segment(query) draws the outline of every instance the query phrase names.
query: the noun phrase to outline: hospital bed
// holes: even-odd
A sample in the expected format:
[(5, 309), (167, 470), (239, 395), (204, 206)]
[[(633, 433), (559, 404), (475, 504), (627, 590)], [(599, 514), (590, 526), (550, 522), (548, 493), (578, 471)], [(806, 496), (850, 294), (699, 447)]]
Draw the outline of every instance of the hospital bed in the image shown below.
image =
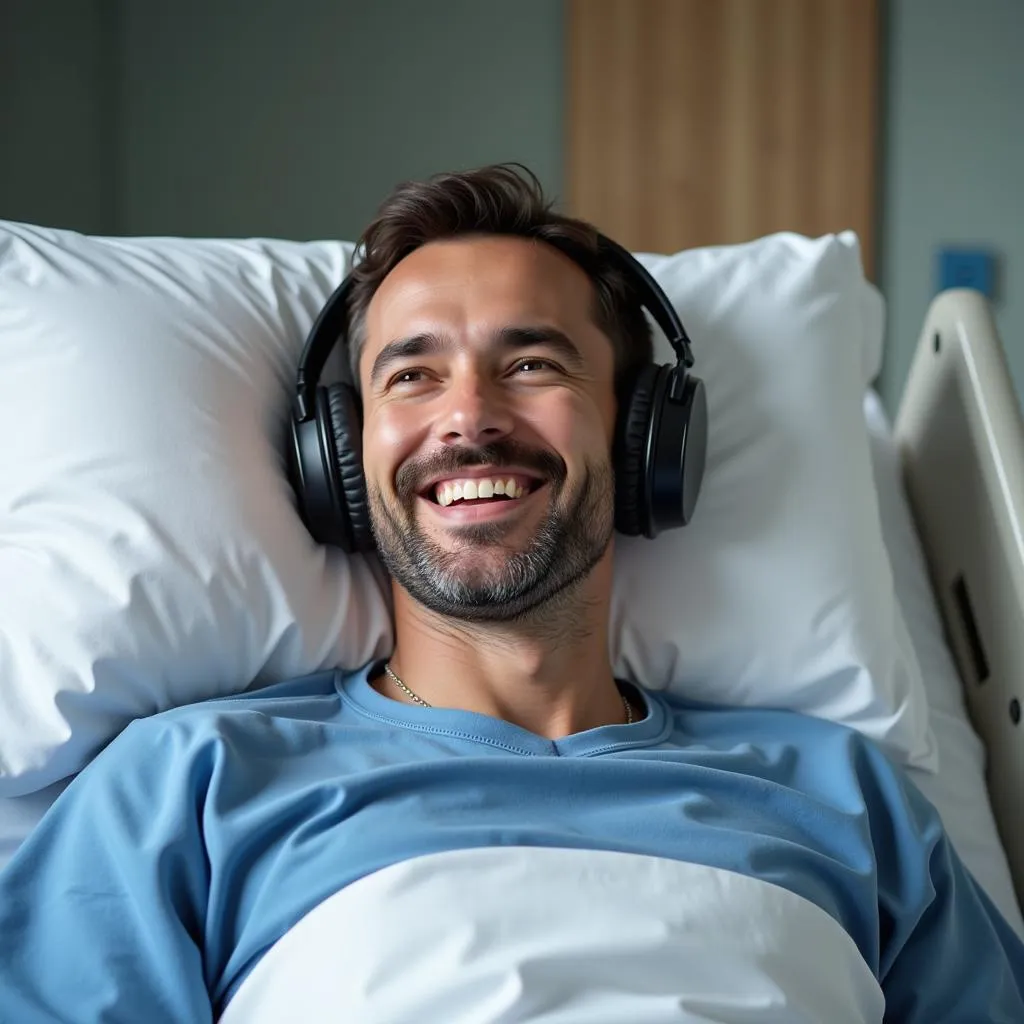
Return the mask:
[[(1024, 684), (1024, 427), (1004, 354), (988, 304), (977, 291), (953, 290), (940, 295), (928, 310), (890, 440), (877, 440), (897, 452), (909, 503), (948, 644), (953, 653), (962, 690), (941, 670), (942, 652), (928, 613), (929, 595), (922, 580), (911, 581), (913, 538), (887, 518), (883, 493), (883, 515), (902, 604), (920, 654), (931, 647), (935, 660), (924, 666), (942, 768), (936, 777), (914, 777), (942, 812), (947, 827), (1012, 921), (1020, 925), (1019, 904), (1024, 898), (1024, 833), (1019, 818), (1020, 794), (1024, 786), (1024, 737), (1020, 723)], [(971, 725), (984, 745), (984, 758), (971, 735)], [(994, 815), (988, 815), (985, 785)]]
[[(938, 808), (957, 850), (1013, 926), (1024, 935), (1024, 835), (1016, 819), (1016, 796), (1024, 786), (1024, 750), (1019, 725), (1024, 697), (1024, 523), (1024, 428), (991, 312), (979, 294), (961, 290), (940, 294), (926, 315), (906, 388), (891, 426), (875, 391), (865, 394), (864, 408), (885, 543), (892, 563), (896, 594), (922, 668), (939, 760), (938, 772), (907, 768), (913, 779)], [(0, 865), (7, 860), (68, 782), (64, 779), (36, 791), (0, 800)], [(339, 263), (323, 269), (325, 279), (339, 272)]]

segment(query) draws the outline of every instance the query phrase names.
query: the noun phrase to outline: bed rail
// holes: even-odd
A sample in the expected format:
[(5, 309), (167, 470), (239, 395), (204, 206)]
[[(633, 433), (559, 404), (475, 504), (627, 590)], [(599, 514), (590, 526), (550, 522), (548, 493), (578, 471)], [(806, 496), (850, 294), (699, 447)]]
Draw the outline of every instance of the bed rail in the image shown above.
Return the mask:
[(969, 714), (987, 749), (987, 784), (1020, 904), (1024, 907), (1024, 826), (1020, 812), (1024, 797), (1024, 468), (1024, 423), (1000, 340), (987, 300), (978, 292), (959, 288), (939, 294), (928, 309), (894, 427), (902, 459), (908, 497), (922, 542), (949, 641), (959, 669)]

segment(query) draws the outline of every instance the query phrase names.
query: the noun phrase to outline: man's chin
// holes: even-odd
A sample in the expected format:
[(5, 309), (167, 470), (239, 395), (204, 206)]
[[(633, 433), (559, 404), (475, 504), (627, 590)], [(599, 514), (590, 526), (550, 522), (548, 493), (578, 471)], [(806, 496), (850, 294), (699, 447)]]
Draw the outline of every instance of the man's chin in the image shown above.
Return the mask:
[(497, 564), (506, 563), (512, 555), (524, 553), (530, 546), (534, 535), (526, 531), (501, 526), (478, 524), (436, 531), (430, 531), (427, 535), (439, 551), (453, 558), (471, 560), (472, 567), (490, 563)]
[(406, 589), (423, 604), (437, 612), (466, 621), (506, 621), (520, 616), (543, 602), (552, 580), (553, 559), (530, 549), (536, 546), (536, 538), (526, 534), (521, 542), (511, 545), (508, 538), (491, 538), (479, 535), (485, 528), (478, 526), (458, 531), (442, 539), (431, 538), (431, 552), (421, 551), (418, 572), (405, 576)]
[(409, 589), (410, 595), (423, 606), (446, 618), (469, 623), (509, 623), (529, 615), (548, 600), (549, 596), (532, 592), (523, 593), (501, 586), (498, 580), (475, 573), (472, 577), (448, 577), (445, 586), (424, 588), (415, 585)]

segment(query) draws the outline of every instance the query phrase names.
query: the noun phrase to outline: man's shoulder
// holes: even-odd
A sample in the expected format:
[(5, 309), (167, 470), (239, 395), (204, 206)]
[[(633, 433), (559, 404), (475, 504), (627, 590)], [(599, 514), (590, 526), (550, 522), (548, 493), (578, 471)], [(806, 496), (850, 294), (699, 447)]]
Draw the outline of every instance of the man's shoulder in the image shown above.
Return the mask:
[(757, 734), (780, 739), (796, 736), (820, 738), (847, 738), (852, 742), (872, 742), (862, 733), (845, 724), (790, 708), (767, 705), (739, 705), (708, 702), (666, 691), (661, 694), (677, 722), (686, 722), (701, 728), (725, 731), (753, 731)]
[(712, 745), (725, 747), (752, 746), (765, 753), (786, 751), (796, 759), (821, 765), (846, 765), (854, 774), (877, 776), (903, 775), (894, 755), (873, 738), (847, 724), (785, 708), (710, 704), (667, 694), (665, 698), (673, 717), (676, 733), (684, 739), (698, 738)]
[(339, 700), (336, 684), (337, 670), (327, 670), (241, 692), (213, 697), (163, 710), (131, 721), (110, 745), (111, 749), (132, 750), (142, 746), (153, 750), (170, 742), (181, 753), (183, 740), (190, 745), (245, 728), (247, 723), (278, 721), (284, 723), (321, 722), (337, 712)]

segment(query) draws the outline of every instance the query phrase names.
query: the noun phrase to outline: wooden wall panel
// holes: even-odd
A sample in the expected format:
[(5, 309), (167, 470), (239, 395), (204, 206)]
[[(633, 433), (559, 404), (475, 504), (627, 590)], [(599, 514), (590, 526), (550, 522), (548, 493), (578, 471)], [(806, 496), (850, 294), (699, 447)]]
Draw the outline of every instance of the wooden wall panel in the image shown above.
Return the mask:
[(813, 235), (852, 227), (859, 233), (869, 274), (874, 269), (879, 27), (878, 0), (567, 0), (567, 69), (566, 156), (568, 208), (635, 250), (667, 252), (690, 246), (742, 241), (778, 230), (794, 230)]

